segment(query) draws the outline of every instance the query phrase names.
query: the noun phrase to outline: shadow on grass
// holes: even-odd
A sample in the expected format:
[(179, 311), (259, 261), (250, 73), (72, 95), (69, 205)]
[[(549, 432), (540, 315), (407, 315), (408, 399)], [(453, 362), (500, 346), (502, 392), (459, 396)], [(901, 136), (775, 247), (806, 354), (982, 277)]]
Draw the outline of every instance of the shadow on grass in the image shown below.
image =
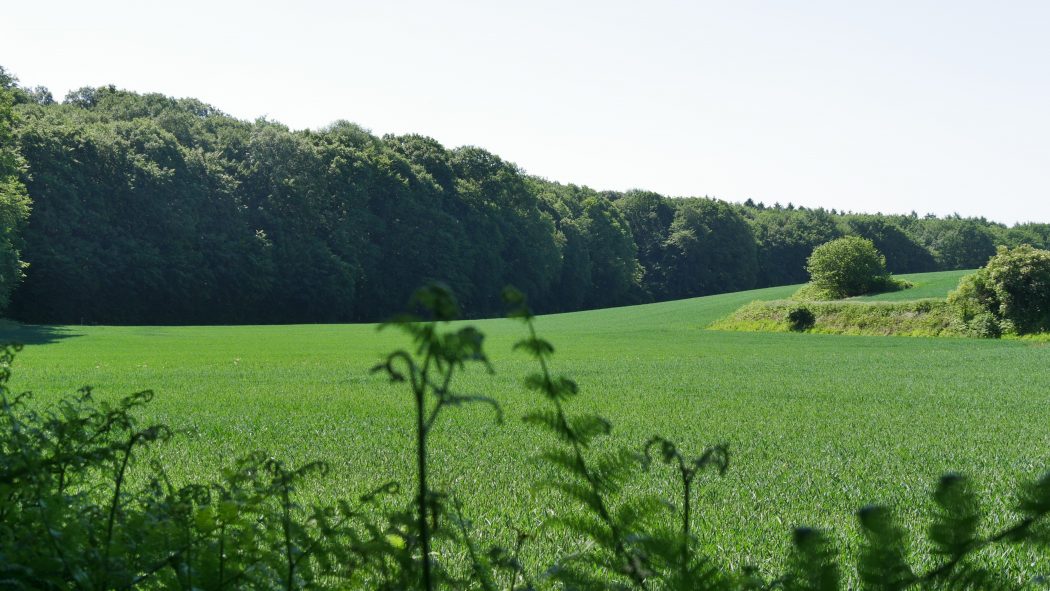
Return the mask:
[(42, 325), (25, 325), (10, 321), (0, 321), (0, 343), (8, 344), (37, 345), (53, 343), (63, 339), (81, 336), (82, 333), (70, 328), (65, 327)]

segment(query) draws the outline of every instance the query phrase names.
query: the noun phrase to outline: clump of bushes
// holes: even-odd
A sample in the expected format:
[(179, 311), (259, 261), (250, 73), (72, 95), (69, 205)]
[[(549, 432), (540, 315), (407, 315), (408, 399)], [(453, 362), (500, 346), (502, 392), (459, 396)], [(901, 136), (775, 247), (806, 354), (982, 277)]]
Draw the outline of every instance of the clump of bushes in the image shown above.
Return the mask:
[(809, 301), (804, 306), (793, 300), (755, 301), (738, 309), (728, 316), (712, 324), (709, 328), (717, 330), (778, 332), (807, 331), (824, 334), (888, 336), (960, 336), (953, 324), (948, 304), (944, 300), (924, 299), (920, 300), (895, 302), (863, 301)]
[(812, 300), (832, 300), (904, 289), (912, 286), (908, 282), (895, 279), (887, 271), (885, 258), (870, 240), (855, 236), (847, 236), (823, 244), (814, 249), (807, 262), (807, 269), (812, 280), (796, 294), (795, 299)]
[(797, 332), (805, 331), (813, 327), (816, 321), (816, 316), (809, 308), (801, 305), (793, 307), (788, 313), (787, 319), (790, 329)]
[(961, 331), (973, 336), (995, 338), (1005, 334), (1024, 335), (1050, 331), (1050, 251), (1037, 249), (1027, 244), (1012, 249), (1001, 246), (987, 265), (971, 275), (964, 277), (958, 288), (949, 295), (948, 300), (956, 323)]

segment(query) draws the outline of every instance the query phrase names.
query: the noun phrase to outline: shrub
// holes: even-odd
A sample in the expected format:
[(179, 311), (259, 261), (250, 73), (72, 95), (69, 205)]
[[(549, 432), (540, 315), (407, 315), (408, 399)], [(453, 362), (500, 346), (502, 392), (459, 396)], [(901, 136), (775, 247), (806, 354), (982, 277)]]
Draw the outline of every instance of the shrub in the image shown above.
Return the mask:
[(962, 280), (958, 288), (950, 294), (948, 300), (958, 323), (968, 332), (977, 336), (995, 337), (1005, 333), (1026, 334), (1050, 331), (1050, 251), (1036, 249), (1026, 244), (1012, 249), (1001, 247), (987, 265)]
[(979, 338), (999, 338), (1002, 336), (1005, 324), (989, 312), (981, 312), (964, 325), (964, 334)]
[(832, 299), (855, 296), (902, 288), (890, 276), (886, 268), (885, 258), (875, 247), (872, 241), (854, 236), (846, 236), (816, 247), (806, 263), (811, 277), (811, 283), (815, 289), (827, 294)]
[(986, 266), (987, 278), (999, 302), (999, 314), (1001, 318), (1012, 323), (1019, 334), (1039, 332), (1050, 330), (1050, 251), (1037, 249), (1026, 244), (1013, 249), (1000, 248)]
[(791, 331), (804, 331), (814, 326), (816, 319), (815, 314), (808, 308), (804, 306), (797, 306), (790, 310), (787, 317)]
[(713, 323), (709, 328), (716, 330), (784, 332), (795, 329), (791, 316), (801, 307), (814, 315), (814, 322), (806, 330), (823, 334), (919, 336), (955, 336), (968, 333), (966, 329), (953, 322), (949, 307), (944, 300), (925, 299), (898, 302), (860, 301), (811, 301), (802, 306), (795, 300), (755, 301), (738, 309), (728, 316)]

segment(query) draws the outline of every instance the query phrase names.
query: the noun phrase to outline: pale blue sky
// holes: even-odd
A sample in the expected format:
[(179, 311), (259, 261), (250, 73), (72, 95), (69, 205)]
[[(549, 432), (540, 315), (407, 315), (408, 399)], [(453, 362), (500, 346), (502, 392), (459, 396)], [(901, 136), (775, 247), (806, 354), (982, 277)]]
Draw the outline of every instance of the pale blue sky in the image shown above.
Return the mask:
[(8, 3), (0, 31), (0, 62), (28, 84), (49, 86), (58, 98), (74, 87), (112, 83), (127, 89), (197, 97), (241, 118), (270, 117), (297, 128), (322, 126), (346, 118), (380, 134), (414, 132), (430, 135), (449, 146), (480, 145), (542, 177), (605, 189), (647, 188), (669, 195), (710, 195), (733, 201), (756, 200), (868, 211), (978, 215), (1005, 222), (1050, 220), (1050, 2), (881, 1), (789, 2), (614, 2), (521, 1), (229, 2), (193, 0), (161, 3), (102, 0)]

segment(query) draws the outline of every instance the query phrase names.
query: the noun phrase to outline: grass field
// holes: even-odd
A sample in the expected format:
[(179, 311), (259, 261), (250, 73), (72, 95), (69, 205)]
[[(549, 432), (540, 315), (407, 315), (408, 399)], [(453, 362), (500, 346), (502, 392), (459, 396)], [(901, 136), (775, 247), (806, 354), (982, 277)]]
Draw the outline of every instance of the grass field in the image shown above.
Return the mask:
[(966, 275), (975, 272), (972, 270), (965, 270), (961, 271), (947, 271), (919, 274), (903, 275), (897, 276), (912, 283), (913, 287), (900, 291), (859, 297), (851, 299), (860, 300), (898, 301), (928, 298), (944, 298), (948, 293), (956, 288), (961, 278)]
[[(1021, 477), (1035, 476), (1050, 465), (1050, 349), (1043, 342), (716, 332), (702, 328), (751, 300), (787, 298), (793, 286), (656, 304), (540, 317), (537, 328), (556, 345), (555, 369), (579, 380), (584, 394), (576, 403), (614, 421), (614, 443), (641, 446), (650, 435), (662, 434), (695, 451), (714, 442), (729, 442), (733, 462), (727, 477), (703, 480), (698, 524), (705, 547), (731, 558), (734, 566), (750, 563), (774, 570), (789, 543), (790, 526), (805, 524), (832, 529), (848, 553), (855, 545), (854, 511), (869, 502), (903, 506), (907, 525), (917, 531), (926, 527), (920, 515), (930, 507), (929, 493), (940, 474), (954, 469), (975, 477), (977, 488), (996, 500), (985, 505), (997, 522), (1009, 519), (1010, 494)], [(159, 451), (180, 480), (208, 475), (237, 456), (258, 448), (295, 463), (321, 458), (331, 463), (334, 474), (307, 490), (313, 498), (349, 497), (390, 479), (410, 483), (412, 478), (410, 395), (367, 371), (384, 353), (405, 343), (399, 333), (377, 332), (374, 325), (311, 326), (169, 327), (8, 327), (0, 338), (32, 342), (17, 360), (13, 389), (33, 389), (42, 402), (91, 383), (104, 398), (152, 387), (158, 396), (149, 409), (151, 418), (191, 432)], [(524, 329), (510, 320), (476, 321), (489, 336), (487, 344), (497, 375), (474, 371), (460, 381), (461, 390), (492, 395), (503, 403), (509, 421), (497, 427), (486, 408), (455, 409), (444, 416), (431, 445), (436, 488), (457, 490), (482, 533), (509, 535), (507, 523), (534, 531), (548, 513), (549, 495), (533, 487), (539, 469), (528, 459), (547, 441), (546, 435), (516, 419), (540, 403), (519, 384), (532, 365), (509, 349)], [(1011, 550), (993, 559), (1016, 572), (1050, 574), (1050, 557)], [(959, 274), (912, 275), (914, 297), (942, 296), (955, 285)], [(641, 480), (640, 487), (659, 491), (671, 485), (670, 474), (659, 470)], [(533, 558), (545, 562), (554, 548), (550, 533), (533, 543)]]

